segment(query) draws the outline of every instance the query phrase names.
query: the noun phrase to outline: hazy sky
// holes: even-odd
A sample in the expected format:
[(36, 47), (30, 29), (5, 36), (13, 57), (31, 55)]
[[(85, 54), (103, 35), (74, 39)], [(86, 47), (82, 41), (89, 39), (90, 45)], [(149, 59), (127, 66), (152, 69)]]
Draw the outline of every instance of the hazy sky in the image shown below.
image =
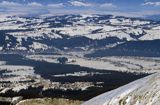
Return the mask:
[(30, 15), (49, 14), (77, 14), (81, 13), (86, 14), (110, 14), (128, 16), (136, 16), (155, 15), (159, 15), (160, 13), (160, 0), (0, 0), (0, 13), (1, 15), (6, 14), (11, 14), (26, 15)]

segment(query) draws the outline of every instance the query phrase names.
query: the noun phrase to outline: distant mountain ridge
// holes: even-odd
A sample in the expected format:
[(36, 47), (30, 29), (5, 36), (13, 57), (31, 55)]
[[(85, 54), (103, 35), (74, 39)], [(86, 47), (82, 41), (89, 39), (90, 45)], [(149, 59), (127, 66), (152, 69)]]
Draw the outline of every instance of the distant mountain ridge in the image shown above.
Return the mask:
[[(152, 47), (152, 42), (159, 43), (160, 35), (159, 36), (160, 28), (160, 22), (149, 20), (148, 19), (132, 18), (119, 16), (107, 15), (59, 15), (61, 16), (37, 17), (21, 17), (13, 16), (0, 18), (0, 51), (3, 52), (32, 52), (32, 53), (41, 52), (50, 53), (48, 52), (71, 51), (82, 51), (93, 52), (106, 49), (113, 49), (120, 48), (116, 46), (121, 46), (123, 50), (123, 48), (127, 49), (133, 45), (128, 43), (134, 42), (137, 47), (140, 47), (143, 42), (147, 43), (148, 41), (151, 45), (147, 47), (150, 47), (154, 48), (154, 43)], [(122, 46), (125, 46), (127, 45), (132, 45), (126, 48)], [(156, 56), (160, 54), (158, 49), (158, 53)], [(140, 53), (136, 55), (141, 55)], [(146, 46), (141, 46), (144, 47)], [(101, 54), (104, 55), (106, 54)]]
[(146, 16), (146, 19), (148, 19), (156, 21), (160, 21), (160, 15), (152, 15), (150, 16)]

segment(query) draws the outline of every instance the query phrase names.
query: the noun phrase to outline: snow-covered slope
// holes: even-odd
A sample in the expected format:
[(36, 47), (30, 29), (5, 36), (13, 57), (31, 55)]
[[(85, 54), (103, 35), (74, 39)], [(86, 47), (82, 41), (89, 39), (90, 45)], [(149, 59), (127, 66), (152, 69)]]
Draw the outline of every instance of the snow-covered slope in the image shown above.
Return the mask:
[(144, 78), (138, 80), (126, 85), (114, 90), (103, 94), (92, 99), (88, 101), (81, 105), (159, 105), (160, 101), (160, 73), (156, 73)]

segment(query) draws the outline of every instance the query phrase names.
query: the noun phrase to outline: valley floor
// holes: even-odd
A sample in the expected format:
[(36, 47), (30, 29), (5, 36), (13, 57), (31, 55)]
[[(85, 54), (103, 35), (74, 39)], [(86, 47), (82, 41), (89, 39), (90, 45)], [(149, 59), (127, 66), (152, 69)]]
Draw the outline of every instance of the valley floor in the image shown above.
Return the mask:
[(159, 72), (160, 70), (160, 57), (140, 57), (122, 56), (115, 56), (105, 57), (89, 58), (72, 55), (28, 55), (27, 58), (34, 60), (40, 61), (44, 61), (52, 63), (60, 63), (57, 60), (57, 58), (61, 57), (65, 57), (69, 59), (68, 60), (67, 64), (79, 65), (83, 67), (87, 67), (100, 70), (109, 70), (125, 72), (144, 73), (152, 73)]
[[(156, 72), (159, 72), (160, 66), (160, 58), (138, 57), (118, 57), (112, 56), (114, 57), (90, 58), (86, 58), (74, 55), (65, 54), (57, 55), (30, 55), (24, 56), (12, 54), (0, 54), (0, 97), (10, 97), (23, 96), (23, 99), (27, 99), (34, 98), (30, 100), (21, 101), (20, 105), (28, 105), (32, 103), (32, 105), (44, 105), (44, 101), (48, 105), (55, 103), (64, 103), (65, 101), (66, 105), (71, 105), (72, 102), (76, 105), (80, 104), (81, 101), (69, 101), (72, 100), (80, 100), (85, 101), (105, 92), (115, 89), (128, 83)], [(60, 64), (57, 59), (63, 57), (69, 60), (64, 64)], [(43, 97), (61, 98), (59, 99), (34, 99), (37, 98), (41, 98)], [(65, 98), (67, 99), (60, 99)]]

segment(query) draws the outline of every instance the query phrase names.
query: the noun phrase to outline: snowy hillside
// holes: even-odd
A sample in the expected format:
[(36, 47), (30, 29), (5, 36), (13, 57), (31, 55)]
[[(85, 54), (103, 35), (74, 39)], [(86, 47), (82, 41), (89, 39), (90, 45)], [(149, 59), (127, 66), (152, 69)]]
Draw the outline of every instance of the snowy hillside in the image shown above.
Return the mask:
[(159, 36), (160, 28), (160, 23), (156, 21), (147, 20), (135, 18), (120, 17), (116, 16), (108, 15), (62, 15), (63, 16), (36, 17), (16, 17), (18, 16), (2, 17), (0, 19), (0, 51), (25, 51), (34, 52), (39, 51), (44, 52), (56, 52), (60, 50), (75, 50), (90, 51), (98, 49), (103, 49), (113, 47), (129, 41), (141, 41), (146, 40), (144, 41), (160, 39), (160, 34)]
[(160, 101), (159, 99), (160, 95), (160, 81), (159, 83), (160, 77), (160, 73), (156, 73), (156, 74), (151, 75), (147, 77), (140, 79), (131, 83), (117, 89), (103, 94), (94, 98), (83, 104), (81, 105), (159, 105)]

